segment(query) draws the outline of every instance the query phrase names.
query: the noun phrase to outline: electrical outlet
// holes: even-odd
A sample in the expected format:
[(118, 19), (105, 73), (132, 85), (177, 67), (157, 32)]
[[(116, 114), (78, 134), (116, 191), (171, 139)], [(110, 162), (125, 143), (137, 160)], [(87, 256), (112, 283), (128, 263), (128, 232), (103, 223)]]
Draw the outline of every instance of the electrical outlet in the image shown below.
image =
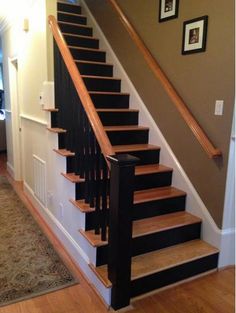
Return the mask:
[(222, 100), (216, 100), (215, 107), (215, 113), (213, 114), (218, 115), (223, 115), (223, 111), (224, 101)]

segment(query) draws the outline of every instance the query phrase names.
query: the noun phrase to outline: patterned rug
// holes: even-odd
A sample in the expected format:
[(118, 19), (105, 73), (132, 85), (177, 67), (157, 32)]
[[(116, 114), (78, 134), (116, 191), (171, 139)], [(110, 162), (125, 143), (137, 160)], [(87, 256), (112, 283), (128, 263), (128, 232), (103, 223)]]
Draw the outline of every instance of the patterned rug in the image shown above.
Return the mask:
[(23, 300), (37, 296), (69, 286), (73, 284), (77, 283), (69, 271), (63, 263), (35, 221), (16, 194), (5, 177), (0, 176), (0, 306)]

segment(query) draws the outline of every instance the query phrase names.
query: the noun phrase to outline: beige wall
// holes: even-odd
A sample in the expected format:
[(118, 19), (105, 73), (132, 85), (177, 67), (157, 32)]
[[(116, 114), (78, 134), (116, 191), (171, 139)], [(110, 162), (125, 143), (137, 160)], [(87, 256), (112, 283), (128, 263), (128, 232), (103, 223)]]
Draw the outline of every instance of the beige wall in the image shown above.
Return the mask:
[[(141, 96), (150, 112), (166, 138), (181, 164), (219, 227), (222, 223), (226, 174), (234, 98), (234, 1), (230, 0), (226, 2), (219, 0), (214, 0), (214, 6), (211, 0), (184, 0), (180, 1), (179, 18), (162, 23), (158, 23), (158, 14), (159, 0), (117, 0), (154, 56), (158, 61), (176, 88), (213, 142), (223, 153), (223, 159), (219, 161), (209, 160), (205, 153), (185, 124), (177, 111), (149, 69), (141, 55), (137, 50), (126, 31), (109, 4), (107, 0), (85, 0), (88, 5)], [(181, 54), (183, 21), (205, 15), (209, 15), (207, 46), (206, 52), (183, 56)], [(215, 100), (224, 100), (224, 116), (214, 116), (214, 110)]]
[[(21, 118), (21, 141), (23, 160), (22, 168), (24, 169), (23, 178), (28, 185), (33, 189), (33, 172), (32, 155), (36, 154), (44, 160), (46, 160), (46, 148), (45, 146), (46, 134), (45, 130), (48, 117), (46, 113), (42, 111), (42, 107), (39, 103), (39, 96), (43, 86), (43, 82), (52, 78), (53, 67), (50, 65), (52, 52), (52, 43), (47, 26), (47, 13), (55, 13), (56, 9), (56, 0), (35, 0), (27, 2), (27, 9), (23, 12), (19, 12), (19, 19), (14, 21), (10, 27), (1, 35), (2, 39), (3, 53), (4, 77), (6, 97), (6, 108), (10, 111), (7, 115), (7, 143), (8, 161), (14, 170), (15, 165), (14, 158), (17, 158), (16, 137), (18, 135), (13, 132), (17, 131), (13, 126), (15, 122), (15, 109), (12, 105), (10, 94), (9, 67), (9, 60), (13, 58), (17, 58), (18, 64), (18, 94), (19, 114), (25, 118)], [(22, 29), (22, 17), (29, 18), (29, 31), (25, 33)], [(40, 125), (37, 121), (45, 124)], [(29, 120), (27, 122), (26, 116)]]

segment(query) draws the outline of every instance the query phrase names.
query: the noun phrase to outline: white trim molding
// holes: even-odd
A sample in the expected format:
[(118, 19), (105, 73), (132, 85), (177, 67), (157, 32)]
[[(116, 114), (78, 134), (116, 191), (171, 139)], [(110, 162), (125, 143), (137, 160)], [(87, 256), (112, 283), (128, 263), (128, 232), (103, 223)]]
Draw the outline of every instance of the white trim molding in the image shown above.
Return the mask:
[(14, 178), (15, 174), (14, 168), (13, 165), (8, 162), (7, 163), (7, 170), (11, 177)]
[(48, 123), (46, 121), (42, 120), (39, 119), (29, 115), (24, 114), (20, 114), (20, 118), (23, 119), (39, 124), (47, 127), (48, 125)]

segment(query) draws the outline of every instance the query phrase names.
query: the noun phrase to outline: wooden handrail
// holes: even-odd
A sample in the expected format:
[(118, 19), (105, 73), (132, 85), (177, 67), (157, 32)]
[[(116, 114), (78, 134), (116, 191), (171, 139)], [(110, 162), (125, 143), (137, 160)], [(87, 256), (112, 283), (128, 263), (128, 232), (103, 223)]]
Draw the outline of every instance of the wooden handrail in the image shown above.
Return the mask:
[[(53, 35), (69, 73), (79, 96), (92, 128), (99, 144), (102, 152), (105, 158), (111, 155), (115, 155), (115, 151), (114, 151), (106, 132), (105, 131), (97, 112), (82, 78), (63, 36), (61, 32), (56, 19), (54, 16), (50, 15), (48, 18), (49, 24), (51, 28)], [(110, 169), (110, 162), (107, 161), (108, 166)]]
[(146, 61), (160, 82), (180, 113), (183, 118), (199, 142), (210, 158), (216, 158), (222, 155), (221, 151), (219, 149), (215, 148), (188, 108), (167, 77), (145, 44), (136, 31), (133, 26), (129, 21), (124, 13), (118, 4), (116, 0), (108, 0), (112, 5), (118, 14), (122, 22), (129, 33), (131, 37), (139, 49), (142, 53)]

